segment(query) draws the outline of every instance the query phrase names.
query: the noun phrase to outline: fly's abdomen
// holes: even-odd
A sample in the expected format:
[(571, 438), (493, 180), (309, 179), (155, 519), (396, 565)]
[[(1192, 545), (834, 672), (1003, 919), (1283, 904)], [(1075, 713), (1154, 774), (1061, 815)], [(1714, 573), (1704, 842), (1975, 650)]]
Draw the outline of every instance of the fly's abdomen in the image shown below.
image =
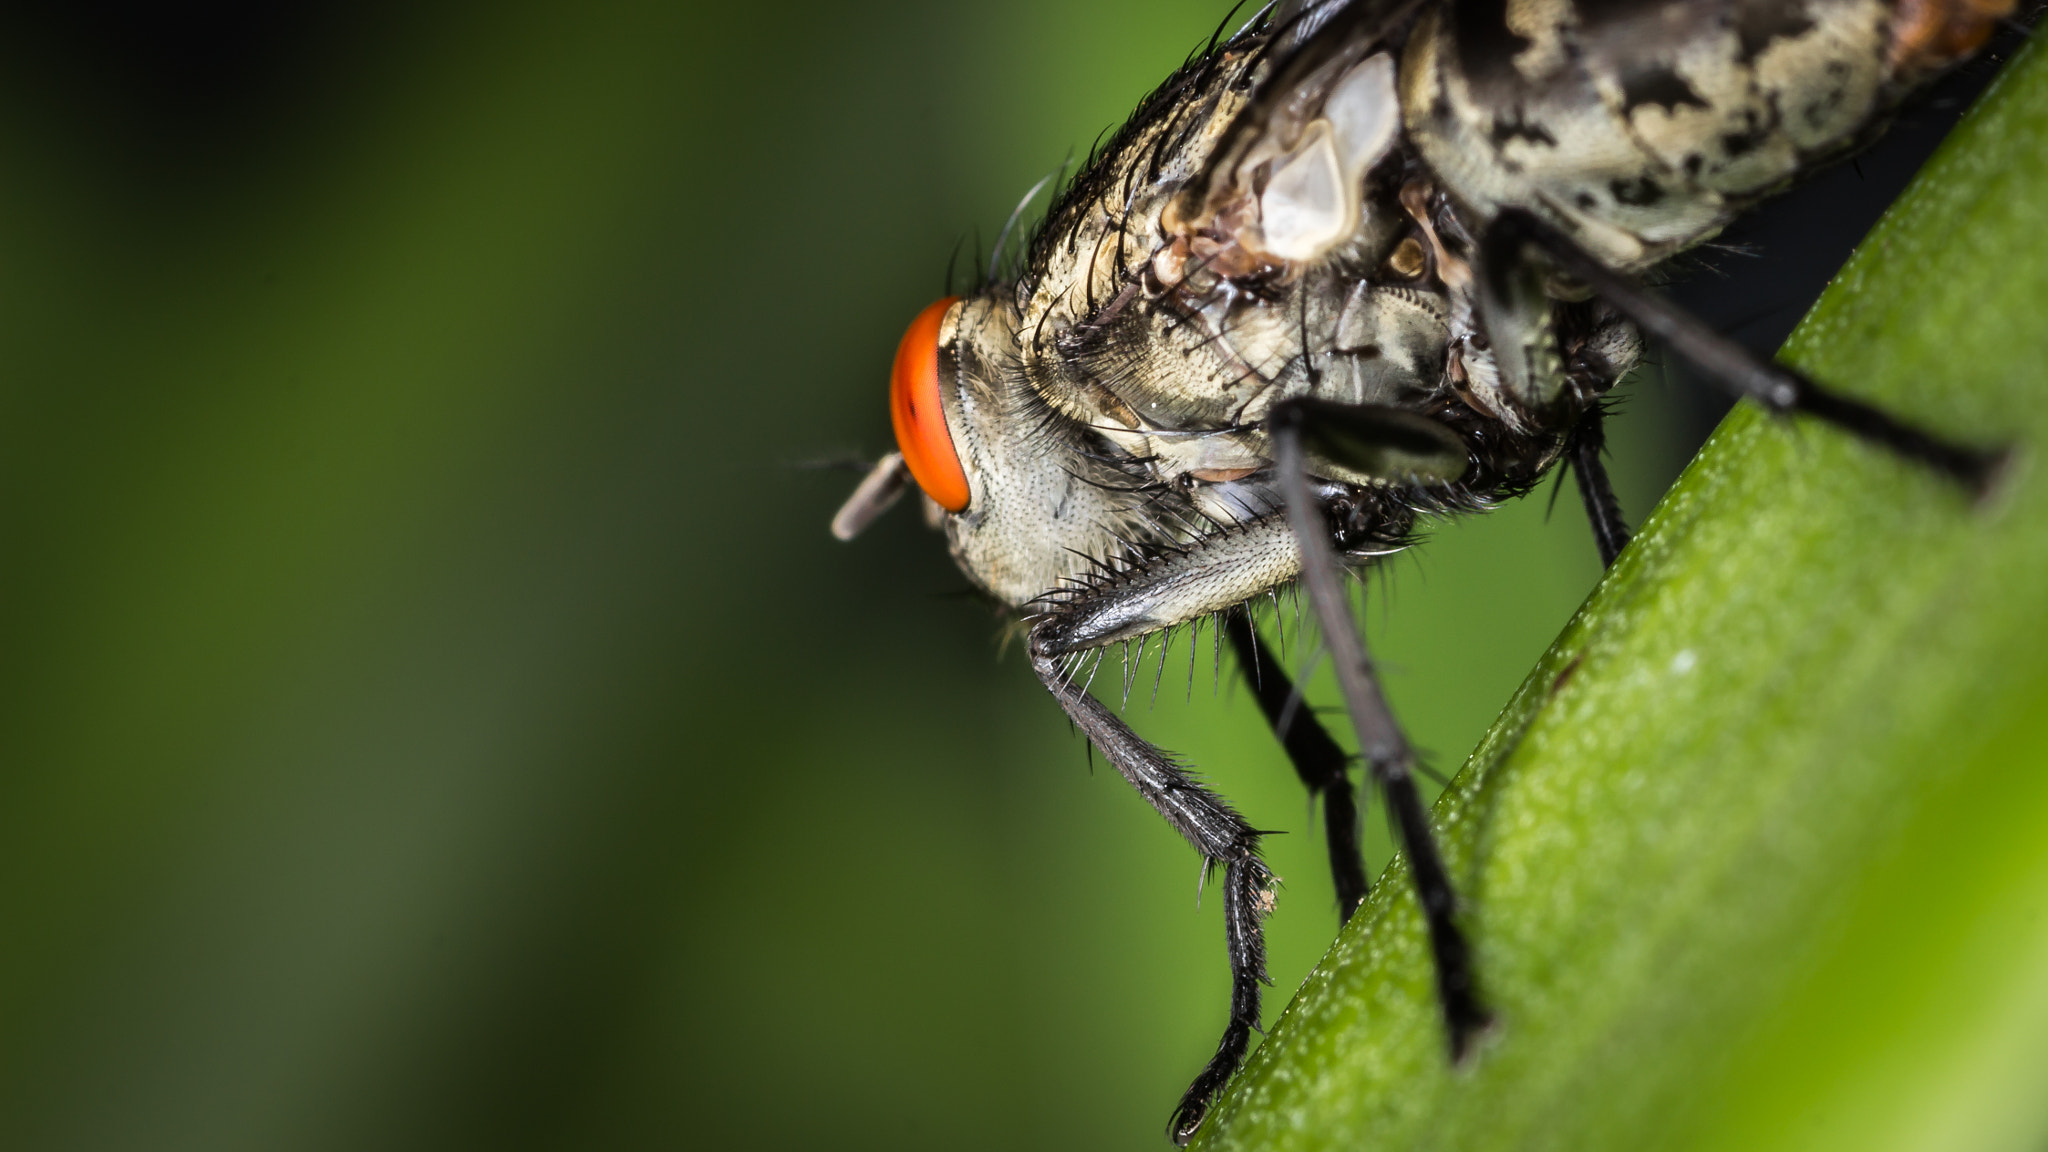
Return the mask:
[(1530, 209), (1573, 231), (1581, 243), (1616, 267), (1640, 268), (1709, 237), (1739, 211), (1814, 163), (1861, 142), (1912, 85), (1977, 46), (2011, 0), (1449, 0), (1426, 16), (1411, 39), (1403, 69), (1402, 104), (1411, 138), (1457, 200), (1487, 217), (1506, 205)]

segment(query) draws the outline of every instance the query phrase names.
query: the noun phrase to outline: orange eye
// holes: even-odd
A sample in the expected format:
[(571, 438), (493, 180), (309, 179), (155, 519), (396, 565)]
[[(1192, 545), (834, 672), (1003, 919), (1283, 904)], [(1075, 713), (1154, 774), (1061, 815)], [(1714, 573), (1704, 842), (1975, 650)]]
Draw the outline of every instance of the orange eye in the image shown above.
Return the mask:
[(938, 372), (938, 334), (945, 315), (958, 298), (949, 296), (925, 308), (911, 323), (896, 351), (891, 381), (891, 411), (897, 441), (908, 470), (924, 492), (947, 511), (958, 513), (966, 508), (970, 499), (969, 483), (950, 434), (940, 400)]

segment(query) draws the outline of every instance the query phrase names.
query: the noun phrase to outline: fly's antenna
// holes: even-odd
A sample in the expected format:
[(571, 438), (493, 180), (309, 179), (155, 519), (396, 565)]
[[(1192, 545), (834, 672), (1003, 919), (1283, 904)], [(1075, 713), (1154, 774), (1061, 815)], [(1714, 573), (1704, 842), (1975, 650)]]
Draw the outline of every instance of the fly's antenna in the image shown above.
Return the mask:
[(1063, 161), (1060, 169), (1043, 177), (1032, 186), (1019, 201), (1007, 219), (989, 256), (986, 281), (991, 287), (997, 283), (999, 267), (1009, 236), (1025, 210), (1033, 199), (1066, 168), (1071, 159), (1071, 153), (1068, 161)]

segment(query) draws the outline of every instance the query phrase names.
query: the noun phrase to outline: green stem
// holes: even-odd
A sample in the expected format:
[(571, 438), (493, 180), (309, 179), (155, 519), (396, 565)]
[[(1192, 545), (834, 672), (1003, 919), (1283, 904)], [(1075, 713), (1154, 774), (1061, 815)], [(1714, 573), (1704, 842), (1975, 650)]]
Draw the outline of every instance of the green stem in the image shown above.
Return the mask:
[(1785, 356), (1817, 377), (1960, 439), (2016, 442), (2021, 452), (2002, 490), (1979, 508), (1948, 482), (1810, 422), (1778, 423), (1744, 406), (1724, 424), (1511, 702), (1435, 810), (1497, 1025), (1464, 1069), (1446, 1064), (1421, 919), (1399, 860), (1303, 986), (1202, 1132), (1202, 1147), (1260, 1149), (2023, 1148), (2048, 1132), (2048, 576), (2048, 499), (2033, 459), (2048, 422), (2048, 60), (2026, 50), (1864, 244), (1790, 343)]

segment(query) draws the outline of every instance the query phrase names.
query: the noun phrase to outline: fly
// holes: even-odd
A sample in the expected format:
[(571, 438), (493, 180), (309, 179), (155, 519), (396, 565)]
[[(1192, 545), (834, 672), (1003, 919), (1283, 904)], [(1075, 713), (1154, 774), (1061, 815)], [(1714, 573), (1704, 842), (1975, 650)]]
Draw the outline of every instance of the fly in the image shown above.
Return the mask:
[(1992, 484), (2003, 455), (1924, 430), (1747, 352), (1639, 285), (1639, 275), (1711, 237), (1743, 210), (1818, 165), (1868, 143), (1903, 97), (1980, 46), (2014, 0), (1283, 0), (1173, 74), (1067, 184), (1028, 244), (1018, 277), (925, 308), (905, 333), (892, 366), (891, 411), (899, 449), (874, 467), (832, 523), (849, 540), (914, 483), (964, 573), (1023, 622), (1032, 668), (1075, 726), (1221, 877), (1232, 992), (1224, 1036), (1173, 1112), (1170, 1135), (1185, 1144), (1247, 1052), (1265, 981), (1262, 923), (1275, 897), (1256, 831), (1225, 801), (1092, 696), (1086, 686), (1105, 649), (1210, 620), (1232, 650), (1305, 785), (1321, 802), (1342, 917), (1367, 896), (1348, 759), (1256, 637), (1246, 603), (1296, 581), (1308, 591), (1370, 777), (1386, 801), (1426, 918), (1449, 1058), (1461, 1061), (1490, 1022), (1413, 773), (1417, 759), (1382, 695), (1344, 597), (1343, 572), (1407, 546), (1419, 515), (1479, 511), (1528, 492), (1560, 464), (1573, 472), (1605, 564), (1630, 537), (1602, 463), (1604, 396), (1638, 361), (1647, 332), (1735, 397), (1820, 420), (1979, 494)]

